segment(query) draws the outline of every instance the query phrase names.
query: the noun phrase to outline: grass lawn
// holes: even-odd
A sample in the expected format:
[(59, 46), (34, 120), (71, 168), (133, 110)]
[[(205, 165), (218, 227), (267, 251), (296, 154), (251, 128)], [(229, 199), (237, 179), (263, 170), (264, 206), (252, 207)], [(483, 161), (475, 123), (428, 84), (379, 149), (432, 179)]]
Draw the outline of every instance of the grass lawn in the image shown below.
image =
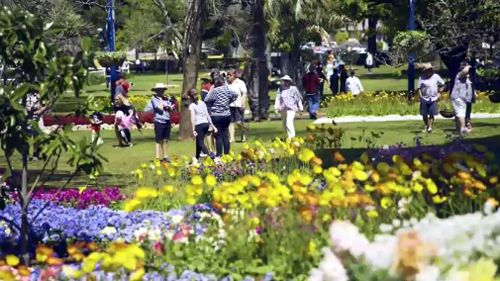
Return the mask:
[[(383, 66), (373, 69), (371, 75), (365, 69), (360, 66), (357, 66), (357, 74), (361, 79), (366, 91), (389, 90), (387, 91), (406, 90), (407, 88), (407, 81), (405, 77), (401, 77), (395, 74), (395, 69), (387, 66)], [(132, 95), (148, 95), (151, 93), (150, 89), (155, 83), (160, 82), (167, 83), (166, 75), (164, 74), (130, 74), (128, 80), (136, 84), (131, 92)], [(168, 84), (172, 86), (166, 91), (169, 93), (178, 95), (180, 93), (182, 85), (182, 74), (169, 74), (168, 79)], [(104, 84), (89, 86), (85, 89), (88, 94), (92, 94), (96, 96), (107, 96), (109, 93)], [(209, 78), (209, 72), (199, 72), (199, 78)]]
[[(451, 142), (448, 137), (452, 132), (454, 124), (448, 120), (437, 120), (433, 134), (425, 134), (421, 133), (423, 126), (421, 122), (414, 121), (347, 123), (337, 125), (345, 130), (342, 147), (347, 153), (354, 152), (359, 153), (366, 147), (381, 147), (385, 145), (394, 145), (400, 143), (410, 146), (414, 145), (416, 136), (420, 136), (423, 145), (445, 144)], [(110, 161), (105, 166), (105, 173), (99, 180), (98, 185), (122, 185), (126, 184), (130, 172), (141, 164), (154, 159), (154, 139), (152, 130), (144, 130), (142, 134), (136, 131), (132, 131), (134, 147), (130, 148), (118, 148), (112, 147), (116, 142), (112, 131), (103, 131), (104, 143), (99, 151)], [(487, 144), (491, 151), (500, 152), (500, 119), (482, 119), (474, 122), (475, 127), (473, 133), (466, 137), (466, 141), (470, 141)], [(250, 124), (249, 142), (259, 139), (269, 141), (282, 134), (281, 124), (278, 120), (269, 122), (255, 123)], [(170, 157), (179, 156), (193, 157), (195, 148), (194, 141), (180, 141), (172, 140), (169, 145)], [(58, 173), (51, 183), (55, 184), (67, 176), (69, 168), (63, 158)], [(298, 136), (306, 137), (306, 126), (310, 124), (310, 120), (297, 120), (296, 127)], [(79, 131), (72, 133), (76, 140), (83, 137), (90, 138), (90, 132)], [(74, 185), (85, 184), (90, 180), (86, 177), (82, 176), (77, 178)], [(232, 151), (239, 152), (244, 144), (236, 143), (232, 145)], [(30, 168), (36, 170), (41, 167), (41, 162), (32, 162)], [(6, 162), (2, 154), (0, 158), (0, 167), (4, 168)], [(371, 132), (383, 133), (382, 137), (376, 138), (371, 136)], [(18, 164), (21, 157), (17, 157), (14, 162)], [(177, 132), (173, 130), (174, 139)]]

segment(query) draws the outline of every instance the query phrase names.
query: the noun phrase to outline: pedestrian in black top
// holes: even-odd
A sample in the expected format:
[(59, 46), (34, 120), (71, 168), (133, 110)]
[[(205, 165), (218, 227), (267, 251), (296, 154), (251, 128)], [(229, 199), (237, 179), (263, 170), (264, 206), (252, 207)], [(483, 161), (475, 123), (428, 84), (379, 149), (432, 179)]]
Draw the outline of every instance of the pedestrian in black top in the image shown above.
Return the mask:
[(339, 92), (339, 72), (337, 68), (334, 68), (333, 73), (329, 78), (330, 84), (330, 88), (332, 92), (333, 95), (337, 95)]
[(210, 113), (213, 123), (217, 130), (216, 137), (216, 156), (221, 157), (223, 153), (228, 155), (230, 151), (229, 133), (228, 128), (231, 121), (230, 104), (236, 100), (239, 95), (230, 89), (221, 76), (214, 77), (214, 87), (205, 98), (205, 101), (210, 109)]
[(340, 68), (340, 92), (343, 93), (347, 93), (346, 81), (349, 76), (346, 67), (345, 69), (345, 65), (341, 65)]

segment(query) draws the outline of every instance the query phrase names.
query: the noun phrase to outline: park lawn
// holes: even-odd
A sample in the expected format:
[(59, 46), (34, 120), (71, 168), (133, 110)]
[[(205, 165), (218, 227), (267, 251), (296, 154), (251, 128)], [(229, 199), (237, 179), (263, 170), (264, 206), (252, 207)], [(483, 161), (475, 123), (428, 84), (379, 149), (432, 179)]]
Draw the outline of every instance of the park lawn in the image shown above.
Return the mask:
[[(395, 73), (396, 69), (384, 65), (373, 69), (371, 75), (365, 69), (360, 66), (357, 66), (357, 74), (362, 81), (363, 84), (366, 91), (378, 91), (380, 90), (393, 91), (407, 90), (407, 81), (404, 77), (400, 77)], [(165, 73), (147, 74), (135, 74), (131, 73), (127, 79), (135, 85), (130, 93), (133, 95), (148, 95), (151, 93), (150, 89), (158, 82), (166, 83), (171, 86), (166, 92), (172, 94), (179, 95), (182, 87), (182, 74), (168, 74), (168, 82)], [(105, 83), (89, 86), (85, 88), (86, 94), (91, 94), (95, 96), (107, 96), (110, 92), (106, 88)], [(199, 78), (209, 78), (209, 73), (205, 71), (199, 73)], [(325, 93), (329, 93), (329, 90), (325, 89)]]
[[(422, 134), (423, 124), (419, 121), (379, 122), (345, 123), (336, 126), (345, 130), (345, 134), (342, 143), (342, 148), (347, 156), (357, 157), (366, 148), (372, 148), (390, 145), (403, 144), (409, 146), (414, 146), (417, 135), (423, 145), (442, 145), (450, 142), (454, 124), (449, 120), (438, 120), (432, 134)], [(118, 148), (112, 146), (116, 143), (113, 131), (103, 131), (104, 144), (99, 150), (108, 160), (103, 174), (96, 183), (100, 186), (109, 185), (116, 185), (125, 186), (131, 178), (129, 173), (142, 164), (154, 159), (154, 138), (152, 130), (143, 130), (142, 134), (136, 131), (132, 131), (134, 146), (130, 148)], [(486, 144), (491, 151), (500, 152), (500, 119), (482, 119), (474, 122), (474, 131), (465, 139), (468, 141)], [(258, 139), (267, 142), (282, 135), (281, 124), (279, 120), (259, 123), (250, 123), (249, 143)], [(194, 157), (195, 146), (193, 140), (183, 141), (172, 140), (169, 144), (169, 153), (171, 157)], [(51, 185), (56, 185), (66, 177), (71, 168), (66, 165), (64, 156), (56, 176), (51, 181)], [(296, 120), (297, 136), (307, 137), (306, 126), (311, 124), (310, 120)], [(90, 132), (84, 131), (71, 132), (75, 139), (79, 139), (83, 137), (90, 138)], [(74, 185), (88, 184), (91, 180), (86, 176), (80, 176), (75, 179)], [(243, 148), (243, 143), (234, 143), (231, 151), (238, 152)], [(41, 162), (30, 162), (30, 169), (37, 170), (41, 168)], [(2, 154), (0, 158), (0, 168), (5, 168), (6, 162)], [(372, 133), (384, 133), (379, 137), (373, 137)], [(20, 157), (15, 157), (14, 162), (19, 165)], [(173, 130), (172, 135), (175, 139), (178, 130)]]

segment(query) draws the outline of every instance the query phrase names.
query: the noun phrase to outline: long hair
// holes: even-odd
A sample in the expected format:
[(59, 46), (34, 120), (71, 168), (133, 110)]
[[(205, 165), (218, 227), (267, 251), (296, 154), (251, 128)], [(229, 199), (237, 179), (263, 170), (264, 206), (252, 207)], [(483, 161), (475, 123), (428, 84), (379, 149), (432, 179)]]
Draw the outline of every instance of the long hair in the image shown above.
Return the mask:
[(193, 88), (192, 88), (188, 90), (184, 97), (189, 100), (189, 101), (193, 103), (197, 103), (198, 101), (197, 94), (198, 96), (197, 90)]

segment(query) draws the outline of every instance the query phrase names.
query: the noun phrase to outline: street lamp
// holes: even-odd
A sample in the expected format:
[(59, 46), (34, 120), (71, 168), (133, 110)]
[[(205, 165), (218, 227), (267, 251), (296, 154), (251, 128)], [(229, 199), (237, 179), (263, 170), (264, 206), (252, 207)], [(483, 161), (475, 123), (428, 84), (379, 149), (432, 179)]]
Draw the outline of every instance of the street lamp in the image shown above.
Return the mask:
[[(114, 0), (108, 0), (107, 9), (107, 32), (108, 44), (109, 52), (115, 52), (115, 24), (114, 15), (115, 17), (114, 8)], [(111, 101), (113, 105), (114, 99), (116, 86), (117, 70), (117, 65), (111, 65), (110, 69), (111, 97)]]
[[(412, 50), (408, 55), (408, 98), (410, 99), (412, 96), (414, 92), (415, 88), (415, 70), (414, 68), (415, 54)], [(409, 19), (408, 28), (410, 32), (414, 31), (415, 27), (414, 10), (414, 1), (416, 0), (409, 0)]]

